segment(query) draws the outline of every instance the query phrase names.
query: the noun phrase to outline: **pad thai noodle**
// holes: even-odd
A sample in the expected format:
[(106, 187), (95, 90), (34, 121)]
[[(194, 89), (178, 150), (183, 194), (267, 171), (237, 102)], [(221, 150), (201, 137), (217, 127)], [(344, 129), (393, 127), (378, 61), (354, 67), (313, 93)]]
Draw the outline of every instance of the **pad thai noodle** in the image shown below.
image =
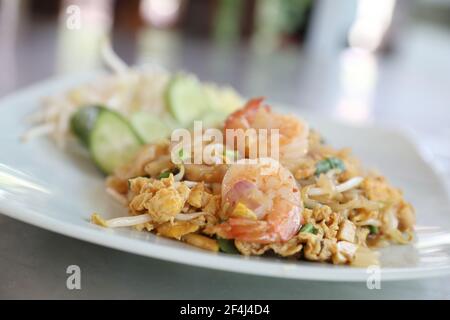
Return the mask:
[[(139, 230), (178, 240), (211, 251), (221, 251), (246, 255), (261, 255), (272, 252), (279, 256), (305, 260), (365, 266), (377, 263), (377, 253), (371, 249), (392, 243), (405, 244), (412, 239), (415, 216), (412, 206), (404, 200), (401, 191), (391, 186), (384, 177), (374, 172), (365, 171), (348, 149), (337, 150), (326, 144), (317, 131), (309, 130), (304, 122), (293, 117), (277, 114), (263, 104), (261, 100), (251, 100), (245, 107), (233, 113), (227, 118), (222, 127), (239, 125), (239, 121), (255, 128), (278, 126), (280, 132), (287, 131), (280, 142), (280, 161), (258, 158), (255, 163), (242, 162), (213, 164), (174, 164), (171, 158), (171, 144), (169, 140), (144, 146), (131, 162), (119, 168), (106, 179), (107, 191), (128, 208), (130, 217), (105, 220), (95, 213), (92, 217), (92, 222), (105, 227), (132, 226)], [(291, 131), (289, 126), (298, 126), (298, 130)]]
[[(348, 149), (336, 149), (327, 144), (319, 132), (309, 127), (308, 123), (298, 117), (279, 113), (259, 98), (246, 102), (231, 88), (202, 83), (190, 75), (172, 75), (166, 71), (125, 69), (119, 64), (120, 72), (95, 83), (73, 89), (61, 95), (47, 99), (44, 106), (33, 119), (36, 124), (25, 137), (49, 133), (61, 146), (65, 144), (68, 138), (75, 136), (86, 145), (98, 167), (107, 174), (105, 191), (128, 210), (128, 215), (108, 220), (96, 213), (92, 214), (92, 222), (106, 228), (131, 227), (137, 230), (180, 241), (205, 250), (250, 256), (272, 254), (284, 258), (360, 266), (378, 264), (376, 248), (390, 244), (406, 244), (412, 240), (415, 217), (413, 207), (404, 199), (401, 191), (391, 185), (382, 175), (364, 168)], [(171, 138), (172, 129), (183, 127), (191, 133), (193, 121), (203, 120), (202, 134), (209, 128), (215, 128), (226, 137), (223, 141), (190, 140), (187, 144), (175, 144)], [(243, 144), (237, 145), (224, 133), (228, 130), (250, 130), (256, 135), (246, 137)], [(212, 155), (195, 162), (193, 150), (186, 147), (195, 145), (212, 150)], [(262, 151), (276, 147), (278, 156), (272, 157)], [(270, 132), (277, 132), (277, 140), (273, 139)]]

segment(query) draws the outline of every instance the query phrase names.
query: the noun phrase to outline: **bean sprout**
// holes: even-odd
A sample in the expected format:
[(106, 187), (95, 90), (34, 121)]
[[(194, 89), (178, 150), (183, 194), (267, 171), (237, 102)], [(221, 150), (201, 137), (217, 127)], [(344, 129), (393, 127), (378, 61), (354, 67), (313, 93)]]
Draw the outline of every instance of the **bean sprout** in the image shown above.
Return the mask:
[(31, 139), (39, 136), (44, 135), (51, 133), (54, 129), (54, 125), (51, 123), (45, 123), (47, 124), (40, 125), (32, 128), (28, 130), (21, 136), (21, 141), (26, 142)]
[(185, 168), (183, 164), (182, 164), (178, 166), (179, 170), (179, 171), (174, 177), (174, 181), (178, 182), (181, 181), (184, 176), (185, 172)]
[[(341, 193), (349, 190), (356, 187), (363, 181), (363, 177), (355, 177), (343, 183), (336, 186), (335, 187), (336, 191)], [(318, 196), (327, 194), (329, 193), (325, 190), (321, 188), (312, 188), (308, 190), (308, 195), (311, 196)]]
[(176, 220), (184, 221), (188, 221), (198, 217), (207, 214), (204, 212), (194, 212), (196, 213), (191, 213), (177, 214), (175, 217)]
[(108, 220), (104, 221), (104, 222), (106, 226), (111, 228), (120, 227), (125, 227), (132, 226), (145, 223), (150, 222), (152, 218), (149, 214), (143, 214), (141, 215), (131, 216), (115, 218)]

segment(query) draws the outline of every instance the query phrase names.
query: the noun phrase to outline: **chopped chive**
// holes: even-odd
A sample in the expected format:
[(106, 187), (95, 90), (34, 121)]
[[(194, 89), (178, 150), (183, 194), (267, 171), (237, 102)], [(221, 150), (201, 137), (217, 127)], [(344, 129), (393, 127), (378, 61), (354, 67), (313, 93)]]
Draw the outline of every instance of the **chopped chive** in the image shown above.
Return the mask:
[(370, 233), (371, 235), (378, 234), (379, 230), (378, 227), (371, 225), (368, 226), (368, 227), (370, 231)]
[(178, 153), (180, 159), (183, 159), (184, 149), (180, 149)]
[(345, 165), (341, 159), (333, 157), (331, 157), (322, 160), (316, 163), (316, 168), (315, 175), (317, 176), (323, 173), (325, 173), (333, 169), (338, 169), (341, 171), (345, 171)]
[(320, 161), (317, 163), (316, 164), (316, 168), (315, 175), (319, 175), (323, 173), (325, 173), (330, 170), (330, 166), (329, 162), (325, 159), (325, 160)]
[(166, 172), (162, 172), (159, 176), (158, 179), (168, 178), (169, 177), (171, 172), (169, 171), (164, 171)]
[(231, 254), (238, 254), (239, 252), (235, 246), (234, 241), (229, 239), (225, 239), (220, 237), (217, 237), (217, 241), (219, 246), (220, 251)]
[(319, 229), (317, 229), (312, 225), (314, 224), (308, 223), (304, 225), (303, 225), (301, 229), (300, 228), (300, 233), (310, 233), (317, 234), (318, 230)]

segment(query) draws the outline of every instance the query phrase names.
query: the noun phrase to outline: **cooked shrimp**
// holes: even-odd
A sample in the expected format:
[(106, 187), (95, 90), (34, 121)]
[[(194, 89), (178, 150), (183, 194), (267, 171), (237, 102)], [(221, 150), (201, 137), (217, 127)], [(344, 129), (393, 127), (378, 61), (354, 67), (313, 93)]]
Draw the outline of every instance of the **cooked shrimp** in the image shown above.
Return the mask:
[[(225, 131), (228, 140), (226, 144), (231, 144), (238, 149), (239, 152), (247, 157), (252, 158), (250, 147), (258, 151), (255, 157), (265, 157), (269, 154), (260, 154), (263, 149), (271, 152), (270, 156), (275, 159), (272, 148), (272, 129), (279, 129), (279, 160), (281, 164), (291, 170), (295, 169), (298, 163), (298, 160), (306, 154), (308, 150), (308, 142), (309, 128), (307, 123), (293, 116), (277, 114), (272, 112), (270, 107), (262, 104), (263, 98), (257, 98), (251, 100), (242, 108), (230, 115), (225, 122), (224, 129), (230, 129), (234, 130), (241, 129), (255, 129), (257, 134), (253, 140), (250, 136), (242, 147), (236, 142), (237, 138), (229, 139)], [(260, 134), (261, 129), (267, 129), (267, 135)]]
[(290, 172), (276, 161), (268, 158), (259, 158), (255, 164), (242, 163), (242, 160), (231, 166), (225, 174), (222, 184), (222, 205), (224, 209), (223, 218), (228, 219), (216, 227), (215, 231), (220, 237), (258, 243), (268, 243), (289, 241), (301, 227), (303, 209), (300, 198), (300, 193), (294, 178)]

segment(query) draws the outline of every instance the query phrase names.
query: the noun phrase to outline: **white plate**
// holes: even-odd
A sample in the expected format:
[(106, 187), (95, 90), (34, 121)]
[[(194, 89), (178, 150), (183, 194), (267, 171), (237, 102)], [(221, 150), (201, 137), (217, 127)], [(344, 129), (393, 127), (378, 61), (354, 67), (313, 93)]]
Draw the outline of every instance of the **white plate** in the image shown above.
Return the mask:
[[(289, 261), (265, 257), (246, 257), (206, 252), (179, 242), (157, 237), (152, 234), (126, 229), (104, 229), (88, 223), (91, 212), (97, 212), (110, 217), (126, 214), (124, 209), (117, 205), (104, 193), (102, 177), (89, 161), (73, 153), (63, 151), (55, 147), (53, 143), (45, 138), (40, 138), (23, 145), (18, 139), (25, 129), (24, 117), (37, 107), (42, 97), (65, 89), (91, 76), (84, 76), (51, 80), (5, 98), (0, 103), (0, 212), (16, 219), (65, 235), (113, 248), (155, 258), (192, 265), (229, 271), (287, 278), (338, 281), (365, 281), (368, 276), (366, 269), (296, 261)], [(381, 274), (382, 280), (408, 279), (442, 275), (450, 273), (450, 234), (444, 230), (450, 230), (450, 215), (447, 195), (438, 177), (409, 140), (399, 133), (379, 128), (355, 128), (327, 121), (310, 120), (313, 126), (321, 131), (335, 146), (350, 146), (366, 165), (377, 168), (387, 176), (393, 184), (402, 188), (417, 210), (418, 225), (428, 227), (418, 227), (418, 240), (414, 245), (392, 246), (382, 250), (382, 260)]]

